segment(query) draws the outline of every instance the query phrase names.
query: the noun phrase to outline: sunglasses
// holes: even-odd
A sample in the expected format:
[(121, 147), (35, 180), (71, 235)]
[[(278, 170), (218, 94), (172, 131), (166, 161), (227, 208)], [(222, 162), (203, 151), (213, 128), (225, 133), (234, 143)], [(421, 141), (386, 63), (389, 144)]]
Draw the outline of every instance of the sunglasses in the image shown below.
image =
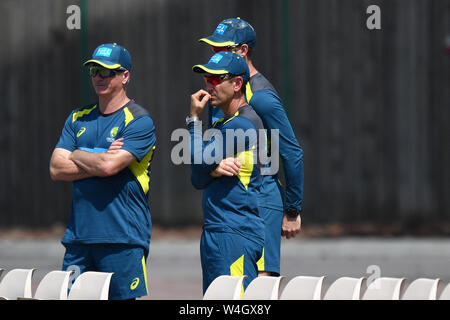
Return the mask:
[(232, 77), (235, 77), (230, 74), (223, 74), (219, 75), (205, 75), (204, 78), (206, 84), (208, 84), (208, 83), (214, 86), (221, 84), (224, 80), (228, 80), (234, 78)]
[(216, 53), (224, 51), (230, 51), (234, 52), (233, 50), (237, 49), (241, 44), (236, 44), (234, 45), (222, 47), (218, 47), (214, 46), (211, 47), (213, 52)]
[(93, 66), (89, 68), (89, 73), (91, 77), (94, 77), (98, 75), (103, 79), (111, 77), (115, 77), (117, 73), (118, 74), (122, 73), (126, 70), (122, 69), (109, 69), (101, 67), (95, 66)]

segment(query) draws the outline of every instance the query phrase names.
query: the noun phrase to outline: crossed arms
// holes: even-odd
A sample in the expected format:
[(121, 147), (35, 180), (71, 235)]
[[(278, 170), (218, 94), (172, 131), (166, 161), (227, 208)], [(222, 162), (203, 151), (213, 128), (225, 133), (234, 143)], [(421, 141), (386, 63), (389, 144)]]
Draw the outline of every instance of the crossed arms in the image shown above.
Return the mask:
[(136, 159), (129, 151), (122, 150), (123, 142), (123, 137), (113, 142), (107, 151), (102, 153), (93, 153), (77, 149), (72, 152), (62, 148), (55, 148), (50, 161), (50, 175), (52, 180), (73, 181), (94, 177), (104, 177), (113, 176), (125, 168)]

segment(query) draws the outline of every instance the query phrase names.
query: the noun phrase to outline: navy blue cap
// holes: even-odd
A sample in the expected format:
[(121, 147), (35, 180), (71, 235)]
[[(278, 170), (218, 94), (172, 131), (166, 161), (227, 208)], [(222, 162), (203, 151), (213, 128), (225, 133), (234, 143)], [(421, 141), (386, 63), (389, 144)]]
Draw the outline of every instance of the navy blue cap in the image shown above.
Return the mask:
[(250, 76), (249, 68), (244, 58), (235, 53), (226, 51), (222, 51), (217, 53), (212, 56), (207, 64), (201, 65), (193, 65), (193, 71), (198, 73), (221, 74), (229, 74), (242, 76), (245, 83), (249, 80)]
[(204, 38), (198, 40), (201, 42), (205, 42), (212, 46), (220, 47), (224, 47), (246, 43), (250, 47), (254, 47), (256, 43), (256, 33), (253, 27), (247, 22), (239, 18), (230, 18), (225, 20), (224, 20), (218, 25), (213, 34)]
[(109, 43), (107, 44), (103, 44), (97, 47), (94, 52), (91, 59), (85, 62), (84, 65), (91, 63), (96, 63), (106, 68), (111, 69), (116, 69), (120, 67), (130, 70), (131, 68), (131, 57), (128, 51), (123, 47), (115, 43)]

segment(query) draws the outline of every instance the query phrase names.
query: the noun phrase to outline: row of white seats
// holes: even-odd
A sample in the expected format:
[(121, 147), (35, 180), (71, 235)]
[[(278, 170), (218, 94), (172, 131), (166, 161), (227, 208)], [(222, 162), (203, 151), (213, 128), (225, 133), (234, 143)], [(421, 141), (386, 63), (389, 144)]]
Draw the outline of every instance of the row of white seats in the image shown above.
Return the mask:
[(325, 276), (318, 277), (300, 276), (295, 277), (288, 282), (280, 294), (280, 284), (286, 278), (282, 276), (277, 277), (263, 276), (255, 278), (247, 287), (242, 296), (242, 286), (245, 276), (232, 276), (224, 275), (216, 278), (210, 285), (204, 295), (203, 300), (323, 300), (450, 300), (450, 283), (442, 290), (442, 283), (440, 279), (434, 279), (418, 278), (406, 286), (406, 278), (379, 277), (367, 285), (367, 280), (364, 276), (360, 278), (344, 277), (338, 278), (329, 286), (327, 290), (323, 290), (323, 283)]
[[(68, 294), (69, 281), (71, 280), (71, 276), (74, 271), (51, 271), (45, 275), (38, 285), (34, 297), (32, 294), (32, 278), (36, 269), (12, 269), (0, 280), (0, 299), (5, 300), (28, 300), (32, 299), (39, 300), (108, 300), (110, 280), (113, 273), (97, 272), (85, 272), (80, 274), (74, 281)], [(0, 269), (0, 276), (4, 270)]]

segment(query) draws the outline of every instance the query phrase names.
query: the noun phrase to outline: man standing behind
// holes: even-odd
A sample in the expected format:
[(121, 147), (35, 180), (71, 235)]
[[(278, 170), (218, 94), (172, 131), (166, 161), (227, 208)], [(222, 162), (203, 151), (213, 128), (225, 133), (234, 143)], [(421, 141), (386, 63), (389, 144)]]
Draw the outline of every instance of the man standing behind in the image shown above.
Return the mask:
[[(270, 83), (254, 66), (251, 59), (256, 40), (256, 34), (254, 28), (247, 22), (239, 18), (231, 18), (223, 21), (219, 24), (213, 34), (199, 40), (210, 45), (214, 52), (229, 51), (236, 53), (245, 59), (249, 67), (251, 77), (246, 87), (246, 99), (263, 121), (264, 127), (267, 131), (269, 145), (271, 138), (271, 129), (279, 130), (279, 153), (281, 157), (285, 174), (285, 191), (281, 186), (277, 174), (264, 175), (260, 196), (260, 213), (266, 224), (264, 250), (262, 259), (257, 263), (261, 275), (280, 275), (280, 256), (281, 234), (287, 238), (295, 237), (301, 227), (301, 221), (300, 214), (302, 209), (303, 189), (303, 152), (296, 138), (281, 101), (275, 89)], [(233, 175), (240, 170), (238, 162), (226, 159), (219, 165), (214, 174), (219, 175)], [(212, 106), (210, 113), (211, 124), (223, 116), (221, 110)]]
[[(257, 163), (258, 137), (258, 130), (263, 129), (261, 120), (245, 100), (244, 89), (249, 77), (248, 67), (244, 59), (238, 55), (228, 52), (222, 52), (214, 55), (207, 64), (194, 66), (192, 71), (205, 74), (206, 90), (200, 90), (191, 96), (191, 113), (186, 120), (191, 136), (191, 183), (198, 189), (204, 189), (202, 205), (205, 222), (203, 228), (200, 247), (204, 292), (215, 278), (221, 275), (247, 275), (242, 290), (257, 276), (257, 260), (261, 257), (264, 240), (264, 223), (259, 215), (258, 204), (258, 195), (261, 182), (260, 168)], [(202, 138), (200, 116), (208, 102), (222, 110), (224, 117), (215, 123), (216, 134), (204, 144)], [(230, 156), (239, 158), (242, 165), (239, 175), (232, 176), (215, 176), (211, 174), (222, 159)], [(245, 136), (239, 136), (238, 132), (245, 133)]]
[(148, 112), (128, 97), (126, 91), (126, 86), (130, 78), (131, 58), (127, 50), (114, 42), (96, 47), (92, 59), (84, 63), (89, 67), (92, 85), (98, 97), (98, 102), (74, 110), (67, 119), (60, 138), (53, 152), (50, 163), (50, 173), (52, 180), (72, 181), (72, 200), (70, 218), (62, 242), (66, 249), (63, 264), (63, 270), (67, 270), (70, 266), (77, 266), (81, 272), (90, 271), (113, 272), (109, 294), (110, 299), (131, 299), (148, 294), (145, 262), (148, 254), (151, 232), (151, 218), (148, 197), (150, 174), (150, 165), (155, 147), (154, 124)]

